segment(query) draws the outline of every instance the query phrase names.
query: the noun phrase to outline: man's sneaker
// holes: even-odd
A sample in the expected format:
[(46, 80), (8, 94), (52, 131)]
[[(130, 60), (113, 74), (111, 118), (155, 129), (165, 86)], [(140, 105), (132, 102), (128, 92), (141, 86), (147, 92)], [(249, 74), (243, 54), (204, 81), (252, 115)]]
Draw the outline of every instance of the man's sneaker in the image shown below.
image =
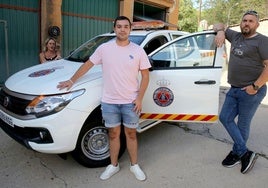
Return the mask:
[(115, 174), (120, 170), (119, 164), (116, 166), (114, 166), (111, 164), (107, 166), (105, 170), (101, 175), (100, 178), (102, 180), (106, 180), (108, 179)]
[(224, 167), (228, 167), (229, 168), (233, 167), (238, 164), (240, 163), (240, 158), (239, 156), (235, 154), (231, 151), (222, 162), (222, 164)]
[(140, 180), (141, 181), (147, 180), (146, 179), (146, 177), (144, 173), (141, 169), (138, 164), (134, 164), (136, 165), (131, 165), (130, 167), (130, 171), (135, 175), (136, 179)]
[(246, 173), (250, 171), (254, 165), (258, 156), (257, 154), (251, 151), (247, 151), (241, 158), (242, 167), (241, 168), (241, 173), (245, 174)]

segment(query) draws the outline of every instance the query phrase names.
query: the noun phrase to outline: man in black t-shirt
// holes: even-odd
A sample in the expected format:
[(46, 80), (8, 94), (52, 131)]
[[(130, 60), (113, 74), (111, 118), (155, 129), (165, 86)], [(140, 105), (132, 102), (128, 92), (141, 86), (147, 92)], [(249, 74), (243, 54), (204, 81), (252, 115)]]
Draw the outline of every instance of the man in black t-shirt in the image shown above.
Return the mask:
[(247, 11), (243, 16), (240, 25), (241, 32), (234, 31), (228, 28), (226, 29), (223, 24), (215, 24), (214, 29), (217, 33), (215, 40), (217, 46), (221, 46), (224, 42), (225, 38), (231, 43), (230, 56), (228, 70), (228, 82), (231, 86), (231, 87), (227, 94), (219, 117), (221, 122), (231, 137), (234, 143), (232, 149), (225, 159), (222, 161), (222, 165), (226, 167), (232, 167), (240, 163), (241, 163), (241, 173), (247, 173), (253, 166), (257, 158), (257, 154), (254, 152), (249, 150), (246, 145), (249, 135), (251, 121), (259, 105), (265, 96), (267, 88), (266, 83), (268, 80), (268, 37), (256, 32), (259, 25), (259, 17), (257, 11)]

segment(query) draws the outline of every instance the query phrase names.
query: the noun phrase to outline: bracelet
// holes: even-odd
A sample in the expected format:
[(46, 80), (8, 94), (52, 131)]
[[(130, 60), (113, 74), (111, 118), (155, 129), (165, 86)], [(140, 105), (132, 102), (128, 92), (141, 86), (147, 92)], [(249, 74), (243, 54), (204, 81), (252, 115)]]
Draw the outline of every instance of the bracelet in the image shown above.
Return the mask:
[(222, 31), (224, 31), (224, 29), (221, 29), (217, 30), (217, 32)]
[(72, 80), (70, 78), (69, 81), (72, 83), (70, 84), (74, 84)]

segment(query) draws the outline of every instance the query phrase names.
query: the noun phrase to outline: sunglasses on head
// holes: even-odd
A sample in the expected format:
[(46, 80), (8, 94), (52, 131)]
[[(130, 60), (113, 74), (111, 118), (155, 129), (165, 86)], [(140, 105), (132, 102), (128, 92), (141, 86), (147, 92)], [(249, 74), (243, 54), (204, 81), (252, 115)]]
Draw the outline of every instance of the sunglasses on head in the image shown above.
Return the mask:
[(257, 12), (253, 10), (247, 10), (249, 11), (245, 12), (243, 16), (248, 15), (253, 15), (257, 17), (258, 19), (259, 17), (259, 16)]

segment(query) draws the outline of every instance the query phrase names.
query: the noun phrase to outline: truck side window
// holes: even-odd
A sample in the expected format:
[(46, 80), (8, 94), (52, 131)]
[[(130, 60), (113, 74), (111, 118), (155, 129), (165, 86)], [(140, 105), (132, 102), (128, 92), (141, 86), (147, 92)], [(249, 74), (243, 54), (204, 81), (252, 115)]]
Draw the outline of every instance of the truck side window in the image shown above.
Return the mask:
[(146, 47), (145, 50), (147, 54), (149, 54), (156, 49), (161, 46), (161, 44), (159, 40), (157, 39), (153, 39), (155, 40), (150, 41)]
[(153, 51), (161, 46), (167, 42), (168, 42), (168, 41), (165, 36), (157, 36), (159, 37), (155, 38), (148, 42), (148, 43), (144, 48), (145, 51), (148, 56), (152, 51)]
[(194, 67), (196, 68), (199, 67), (213, 66), (216, 47), (214, 43), (214, 39), (215, 35), (213, 34), (207, 34), (205, 35), (200, 35), (188, 37), (177, 41), (164, 48), (152, 56), (153, 64), (154, 68), (167, 69), (165, 68), (171, 69), (175, 68)]

